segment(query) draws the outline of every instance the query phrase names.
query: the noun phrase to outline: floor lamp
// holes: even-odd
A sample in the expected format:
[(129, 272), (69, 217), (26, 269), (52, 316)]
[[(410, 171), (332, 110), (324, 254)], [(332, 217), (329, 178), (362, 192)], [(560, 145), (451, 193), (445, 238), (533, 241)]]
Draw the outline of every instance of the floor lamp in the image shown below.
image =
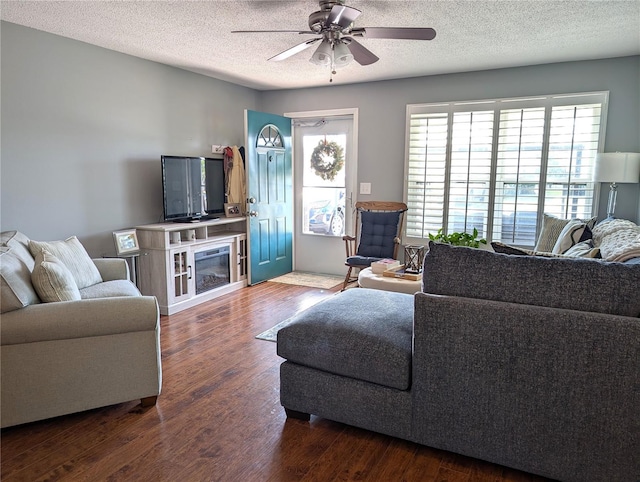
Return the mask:
[(595, 182), (606, 182), (610, 183), (610, 188), (607, 211), (608, 218), (613, 218), (615, 210), (617, 194), (617, 183), (640, 183), (640, 153), (626, 153), (617, 152), (613, 153), (600, 153), (596, 154)]

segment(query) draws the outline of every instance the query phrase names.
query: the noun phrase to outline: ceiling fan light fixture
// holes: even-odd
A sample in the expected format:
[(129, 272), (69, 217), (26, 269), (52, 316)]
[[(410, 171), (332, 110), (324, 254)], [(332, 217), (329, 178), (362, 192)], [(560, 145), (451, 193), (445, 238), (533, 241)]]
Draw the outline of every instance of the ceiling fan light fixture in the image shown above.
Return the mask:
[(310, 62), (316, 65), (328, 67), (331, 66), (332, 60), (332, 47), (330, 42), (326, 40), (323, 40), (311, 57)]
[(337, 68), (341, 68), (346, 66), (350, 64), (355, 58), (346, 44), (342, 42), (336, 42), (334, 45), (334, 66)]

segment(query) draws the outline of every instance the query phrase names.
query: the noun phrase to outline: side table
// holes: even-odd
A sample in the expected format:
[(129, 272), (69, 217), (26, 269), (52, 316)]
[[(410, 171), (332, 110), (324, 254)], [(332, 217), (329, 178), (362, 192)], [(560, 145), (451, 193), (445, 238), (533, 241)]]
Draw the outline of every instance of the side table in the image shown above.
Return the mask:
[(358, 283), (359, 287), (412, 294), (422, 290), (422, 280), (409, 280), (400, 278), (386, 277), (381, 274), (374, 274), (370, 268), (366, 268), (361, 270), (358, 276)]
[(108, 256), (111, 257), (120, 258), (125, 260), (129, 266), (130, 275), (130, 279), (132, 283), (138, 287), (137, 281), (138, 275), (138, 258), (140, 255), (140, 250), (135, 252), (122, 254), (114, 256)]

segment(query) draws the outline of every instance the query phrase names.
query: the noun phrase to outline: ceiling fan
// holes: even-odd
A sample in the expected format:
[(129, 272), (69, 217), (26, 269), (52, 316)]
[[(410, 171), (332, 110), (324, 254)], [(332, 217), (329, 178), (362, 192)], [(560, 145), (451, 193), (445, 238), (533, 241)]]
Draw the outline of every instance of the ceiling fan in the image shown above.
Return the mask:
[(354, 27), (353, 22), (362, 14), (360, 10), (344, 5), (344, 0), (319, 0), (320, 10), (311, 14), (308, 21), (310, 30), (306, 31), (292, 30), (256, 30), (234, 31), (232, 33), (280, 33), (285, 32), (304, 34), (317, 35), (317, 37), (298, 44), (268, 59), (272, 61), (282, 61), (319, 43), (318, 47), (310, 59), (313, 64), (330, 67), (334, 75), (336, 68), (344, 67), (354, 60), (361, 65), (371, 65), (380, 59), (353, 37), (368, 38), (418, 40), (432, 40), (436, 35), (435, 29), (429, 28), (375, 27)]

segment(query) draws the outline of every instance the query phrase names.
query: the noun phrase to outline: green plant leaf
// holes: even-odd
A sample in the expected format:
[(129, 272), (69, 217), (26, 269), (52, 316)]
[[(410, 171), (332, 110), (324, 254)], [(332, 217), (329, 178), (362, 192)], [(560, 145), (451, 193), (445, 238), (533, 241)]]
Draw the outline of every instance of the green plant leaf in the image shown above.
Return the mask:
[(487, 244), (486, 239), (478, 239), (478, 230), (474, 226), (473, 234), (462, 232), (454, 232), (450, 234), (443, 234), (443, 228), (440, 228), (436, 234), (434, 235), (430, 233), (428, 235), (429, 239), (436, 242), (444, 243), (456, 246), (465, 246), (478, 248), (480, 244)]

